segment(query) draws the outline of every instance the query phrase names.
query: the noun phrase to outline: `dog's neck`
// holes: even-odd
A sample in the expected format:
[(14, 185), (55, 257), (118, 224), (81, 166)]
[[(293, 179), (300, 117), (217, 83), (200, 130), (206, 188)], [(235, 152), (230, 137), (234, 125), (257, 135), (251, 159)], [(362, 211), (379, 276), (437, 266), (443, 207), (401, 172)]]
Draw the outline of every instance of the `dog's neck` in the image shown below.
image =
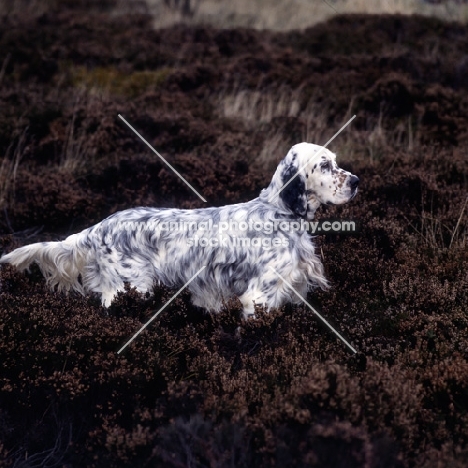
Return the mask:
[(307, 208), (306, 219), (309, 220), (315, 219), (314, 218), (316, 210), (320, 207), (321, 203), (322, 202), (318, 201), (315, 197), (309, 197), (307, 201)]
[[(259, 198), (262, 202), (275, 205), (284, 207), (278, 195), (280, 185), (275, 181), (271, 181), (273, 182), (266, 188), (261, 191)], [(315, 214), (316, 210), (320, 207), (322, 203), (316, 198), (313, 195), (309, 194), (307, 198), (307, 210), (306, 214), (304, 218), (308, 220), (314, 219)]]

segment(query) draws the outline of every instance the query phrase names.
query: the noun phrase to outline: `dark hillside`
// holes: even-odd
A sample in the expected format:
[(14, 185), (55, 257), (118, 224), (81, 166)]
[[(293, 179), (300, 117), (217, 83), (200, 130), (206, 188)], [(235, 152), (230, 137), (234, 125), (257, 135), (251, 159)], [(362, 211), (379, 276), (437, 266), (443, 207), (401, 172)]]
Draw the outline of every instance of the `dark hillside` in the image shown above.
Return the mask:
[(360, 352), (355, 357), (303, 306), (289, 306), (247, 323), (239, 319), (239, 305), (231, 302), (220, 315), (204, 315), (194, 309), (184, 293), (120, 356), (116, 352), (175, 292), (158, 288), (150, 299), (128, 290), (106, 312), (94, 297), (65, 296), (49, 291), (36, 268), (25, 276), (3, 266), (0, 273), (0, 467), (6, 467), (380, 467), (465, 467), (468, 457), (468, 28), (418, 16), (341, 16), (306, 31), (283, 33), (179, 27), (158, 31), (145, 16), (114, 17), (72, 10), (28, 18), (0, 18), (0, 236), (2, 252), (39, 240), (58, 239), (96, 223), (117, 210), (142, 205), (193, 208), (204, 205), (117, 117), (121, 113), (201, 192), (211, 206), (250, 200), (269, 182), (277, 163), (292, 144), (305, 140), (323, 145), (354, 113), (358, 117), (330, 146), (341, 165), (361, 177), (360, 194), (348, 205), (323, 209), (318, 216), (360, 220), (362, 230), (358, 236), (317, 236), (332, 289), (308, 297)]

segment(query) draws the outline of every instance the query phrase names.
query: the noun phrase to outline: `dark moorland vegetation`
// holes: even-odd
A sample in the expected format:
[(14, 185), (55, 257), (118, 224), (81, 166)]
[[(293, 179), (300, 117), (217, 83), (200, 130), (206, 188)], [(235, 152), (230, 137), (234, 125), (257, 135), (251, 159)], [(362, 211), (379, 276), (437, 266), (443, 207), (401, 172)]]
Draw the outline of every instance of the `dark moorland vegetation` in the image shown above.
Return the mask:
[(93, 224), (119, 209), (142, 205), (194, 208), (204, 205), (117, 117), (122, 113), (205, 197), (212, 206), (249, 200), (268, 184), (278, 161), (292, 144), (305, 140), (323, 145), (354, 113), (358, 117), (331, 145), (341, 165), (361, 177), (360, 194), (348, 205), (321, 210), (319, 216), (359, 219), (363, 229), (359, 235), (316, 237), (332, 290), (310, 294), (309, 299), (360, 351), (355, 357), (303, 306), (289, 306), (246, 322), (239, 318), (240, 305), (233, 301), (220, 314), (208, 315), (195, 311), (184, 293), (120, 356), (116, 352), (175, 292), (157, 288), (154, 297), (143, 297), (129, 289), (106, 312), (95, 297), (65, 296), (48, 291), (37, 268), (25, 275), (3, 266), (0, 281), (0, 467), (9, 467), (409, 467), (465, 467), (468, 459), (468, 233), (467, 229), (468, 143), (468, 29), (424, 17), (342, 16), (303, 32), (278, 33), (179, 27), (156, 31), (146, 17), (116, 17), (72, 11), (32, 17), (5, 17), (0, 20), (0, 239), (3, 252), (39, 240), (59, 239)]

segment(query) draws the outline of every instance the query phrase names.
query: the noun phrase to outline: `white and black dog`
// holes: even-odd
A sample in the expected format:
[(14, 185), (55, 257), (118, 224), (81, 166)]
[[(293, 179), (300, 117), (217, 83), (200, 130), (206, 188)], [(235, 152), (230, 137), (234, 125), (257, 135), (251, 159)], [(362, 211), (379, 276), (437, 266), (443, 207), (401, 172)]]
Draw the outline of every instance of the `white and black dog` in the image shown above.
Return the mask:
[(298, 303), (299, 299), (289, 285), (305, 297), (309, 287), (327, 287), (322, 264), (315, 252), (311, 235), (303, 228), (305, 221), (313, 219), (315, 211), (322, 204), (344, 204), (356, 195), (359, 178), (337, 167), (335, 154), (320, 146), (306, 143), (294, 145), (280, 163), (269, 186), (261, 192), (259, 197), (249, 202), (225, 206), (189, 210), (141, 207), (118, 212), (97, 224), (60, 242), (37, 243), (19, 248), (1, 258), (0, 263), (9, 263), (21, 270), (27, 269), (31, 263), (37, 263), (50, 286), (62, 291), (94, 292), (101, 294), (102, 305), (109, 306), (117, 292), (123, 290), (126, 282), (143, 292), (151, 291), (155, 282), (170, 287), (183, 287), (203, 266), (207, 265), (188, 286), (194, 304), (212, 311), (220, 310), (224, 301), (236, 296), (241, 300), (246, 317), (255, 314), (255, 304), (275, 308), (289, 302)]

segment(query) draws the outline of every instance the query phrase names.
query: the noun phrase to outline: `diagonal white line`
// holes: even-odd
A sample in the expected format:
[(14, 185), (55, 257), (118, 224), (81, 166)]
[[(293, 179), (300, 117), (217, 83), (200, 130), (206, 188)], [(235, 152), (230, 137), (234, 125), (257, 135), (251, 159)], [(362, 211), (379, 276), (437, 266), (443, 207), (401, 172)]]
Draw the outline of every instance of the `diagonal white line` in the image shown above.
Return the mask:
[[(355, 114), (354, 116), (345, 123), (340, 129), (340, 130), (333, 135), (322, 148), (315, 156), (319, 156), (330, 143), (347, 127), (356, 116)], [(284, 188), (291, 183), (294, 178), (298, 176), (300, 171), (302, 171), (309, 163), (309, 162), (304, 165), (305, 166), (300, 167), (296, 173), (279, 189), (277, 193), (274, 194), (273, 198), (275, 199)]]
[(322, 0), (322, 1), (335, 11), (337, 13), (339, 12), (329, 3), (325, 0)]
[(161, 160), (192, 190), (202, 201), (206, 203), (207, 201), (176, 169), (147, 141), (131, 124), (126, 121), (124, 117), (120, 114), (118, 114), (118, 117), (142, 140)]
[(311, 306), (303, 296), (285, 279), (273, 268), (270, 265), (269, 267), (278, 277), (282, 279), (285, 284), (290, 287), (295, 294), (322, 320), (322, 322), (325, 323), (347, 346), (355, 353), (357, 353), (356, 349), (350, 345), (346, 339), (340, 334), (328, 323), (326, 319), (319, 314), (312, 305)]
[(116, 354), (120, 354), (138, 335), (157, 317), (175, 298), (194, 280), (200, 273), (200, 272), (206, 268), (205, 264), (201, 269), (197, 271), (187, 283), (175, 293), (175, 295), (165, 304), (161, 308), (147, 323), (142, 326), (139, 330)]

